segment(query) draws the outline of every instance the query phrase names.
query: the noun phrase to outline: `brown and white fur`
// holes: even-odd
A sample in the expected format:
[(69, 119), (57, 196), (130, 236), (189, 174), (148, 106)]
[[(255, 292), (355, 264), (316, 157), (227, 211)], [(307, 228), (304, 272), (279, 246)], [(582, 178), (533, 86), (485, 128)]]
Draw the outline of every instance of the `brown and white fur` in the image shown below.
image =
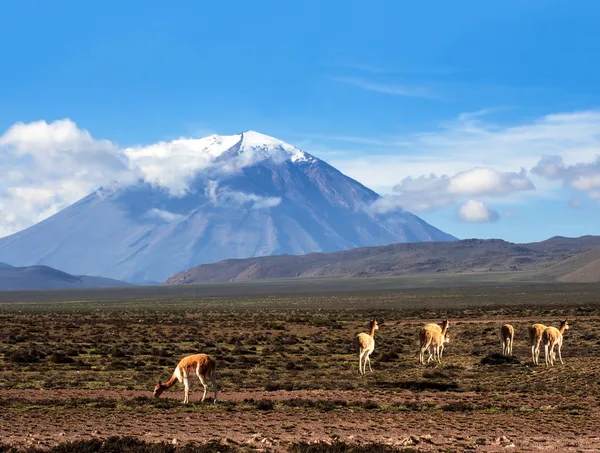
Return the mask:
[(195, 374), (199, 379), (204, 389), (202, 399), (202, 403), (205, 399), (208, 386), (206, 382), (209, 378), (212, 383), (214, 394), (214, 403), (217, 399), (216, 372), (216, 361), (210, 356), (206, 354), (197, 354), (184, 357), (176, 367), (170, 379), (163, 384), (159, 381), (154, 390), (154, 397), (158, 397), (167, 389), (171, 387), (178, 381), (184, 383), (184, 398), (183, 403), (186, 404), (189, 402), (189, 378)]
[(370, 333), (359, 333), (355, 338), (355, 346), (357, 351), (359, 362), (359, 373), (363, 375), (366, 373), (366, 364), (368, 363), (370, 371), (372, 371), (369, 355), (373, 352), (375, 344), (374, 337), (375, 330), (380, 329), (376, 320), (371, 320), (369, 325)]
[(537, 323), (529, 327), (529, 335), (532, 357), (533, 364), (537, 365), (539, 363), (540, 347), (542, 340), (542, 336), (547, 326)]
[(427, 324), (421, 329), (419, 337), (420, 343), (420, 351), (419, 360), (420, 364), (425, 364), (424, 356), (426, 351), (429, 351), (429, 356), (427, 362), (428, 362), (433, 358), (439, 363), (441, 363), (441, 359), (443, 354), (444, 344), (450, 342), (447, 330), (449, 323), (447, 319), (445, 319), (441, 327), (436, 324)]
[(542, 340), (544, 344), (545, 356), (545, 362), (546, 366), (553, 366), (555, 358), (554, 347), (557, 346), (560, 362), (564, 365), (561, 354), (561, 350), (563, 339), (563, 332), (569, 328), (566, 318), (561, 324), (559, 329), (552, 326), (546, 328), (543, 333)]
[(512, 325), (508, 324), (504, 324), (501, 328), (502, 352), (503, 356), (512, 356), (513, 352), (514, 333), (514, 329)]

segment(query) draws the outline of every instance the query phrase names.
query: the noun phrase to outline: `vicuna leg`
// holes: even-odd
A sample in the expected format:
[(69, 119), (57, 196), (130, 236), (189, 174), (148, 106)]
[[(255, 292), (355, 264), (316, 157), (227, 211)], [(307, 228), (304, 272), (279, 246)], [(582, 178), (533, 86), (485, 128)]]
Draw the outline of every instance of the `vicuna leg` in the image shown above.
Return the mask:
[(534, 343), (531, 347), (532, 360), (533, 364), (537, 364), (536, 361), (536, 347)]
[(366, 362), (368, 362), (370, 372), (372, 372), (371, 364), (370, 359), (370, 354), (369, 352), (366, 356)]
[(365, 366), (366, 364), (364, 359), (366, 352), (366, 350), (361, 350), (359, 357), (359, 373), (361, 374), (365, 374)]
[(558, 353), (561, 364), (564, 365), (564, 363), (562, 359), (561, 351), (562, 343), (559, 343), (558, 346)]
[(421, 346), (420, 358), (420, 362), (421, 364), (425, 364), (424, 355), (425, 355), (425, 351), (429, 351), (429, 356), (427, 362), (427, 363), (431, 360), (432, 356), (431, 349), (430, 350), (431, 339), (430, 341), (426, 343)]
[(189, 402), (189, 384), (187, 376), (186, 378), (185, 376), (183, 380), (184, 386), (184, 399), (183, 403), (186, 404)]
[(425, 364), (425, 354), (426, 348), (425, 346), (421, 346), (420, 348), (419, 359), (419, 363), (421, 364)]
[(549, 344), (546, 344), (544, 345), (545, 349), (545, 363), (547, 367), (549, 364)]
[(202, 375), (198, 373), (198, 377), (203, 387), (203, 395), (201, 401), (202, 402), (204, 402), (206, 395), (207, 391), (207, 387), (208, 387), (205, 382)]

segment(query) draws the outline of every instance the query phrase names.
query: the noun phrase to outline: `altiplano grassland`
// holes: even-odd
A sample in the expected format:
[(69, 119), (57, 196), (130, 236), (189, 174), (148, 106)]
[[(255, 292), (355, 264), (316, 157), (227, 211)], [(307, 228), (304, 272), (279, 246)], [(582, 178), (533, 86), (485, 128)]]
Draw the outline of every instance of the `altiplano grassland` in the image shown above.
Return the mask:
[[(530, 285), (438, 288), (371, 289), (289, 292), (231, 294), (196, 297), (177, 295), (119, 299), (97, 293), (89, 300), (68, 300), (49, 297), (0, 303), (0, 445), (45, 449), (69, 441), (100, 442), (113, 436), (131, 436), (149, 451), (192, 451), (193, 443), (216, 445), (223, 451), (261, 450), (266, 451), (349, 451), (367, 445), (382, 451), (503, 451), (514, 445), (517, 451), (593, 451), (600, 448), (600, 411), (598, 407), (600, 363), (600, 285)], [(200, 404), (199, 383), (192, 381), (191, 405), (183, 406), (183, 385), (177, 384), (159, 399), (152, 398), (152, 389), (158, 380), (167, 381), (180, 357), (201, 351), (217, 358), (218, 402)], [(534, 322), (557, 326), (564, 317), (570, 321), (563, 348), (564, 365), (546, 369), (542, 350), (540, 366), (532, 366), (526, 328)], [(425, 322), (439, 322), (448, 317), (451, 342), (445, 346), (443, 364), (418, 365), (418, 331)], [(378, 320), (371, 372), (360, 378), (352, 338), (367, 329), (370, 318)], [(491, 354), (501, 352), (499, 330), (506, 321), (515, 327), (514, 361), (492, 365), (481, 362)]]

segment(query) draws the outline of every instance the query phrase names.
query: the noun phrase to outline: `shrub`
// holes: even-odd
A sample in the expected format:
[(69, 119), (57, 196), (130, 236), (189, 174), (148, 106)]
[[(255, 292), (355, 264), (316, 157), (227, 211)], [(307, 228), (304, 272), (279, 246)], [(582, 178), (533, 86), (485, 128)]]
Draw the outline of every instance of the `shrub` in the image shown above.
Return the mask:
[(76, 361), (71, 357), (62, 352), (55, 352), (49, 357), (49, 361), (52, 363), (61, 364), (68, 364), (73, 363)]

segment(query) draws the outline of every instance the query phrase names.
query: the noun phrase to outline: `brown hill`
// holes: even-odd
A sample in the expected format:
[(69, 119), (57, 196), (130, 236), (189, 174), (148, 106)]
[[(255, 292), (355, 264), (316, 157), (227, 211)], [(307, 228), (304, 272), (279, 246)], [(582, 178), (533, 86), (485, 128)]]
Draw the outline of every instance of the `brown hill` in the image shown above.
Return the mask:
[(517, 279), (578, 282), (583, 281), (598, 281), (598, 271), (600, 267), (600, 236), (584, 236), (579, 238), (554, 237), (544, 241), (535, 243), (516, 244), (497, 239), (470, 239), (453, 242), (439, 242), (407, 243), (376, 247), (367, 247), (332, 253), (312, 253), (300, 256), (286, 255), (222, 261), (214, 264), (200, 265), (170, 277), (164, 284), (192, 284), (214, 282), (262, 280), (266, 279), (323, 277), (338, 278), (439, 274), (497, 273), (500, 279)]

